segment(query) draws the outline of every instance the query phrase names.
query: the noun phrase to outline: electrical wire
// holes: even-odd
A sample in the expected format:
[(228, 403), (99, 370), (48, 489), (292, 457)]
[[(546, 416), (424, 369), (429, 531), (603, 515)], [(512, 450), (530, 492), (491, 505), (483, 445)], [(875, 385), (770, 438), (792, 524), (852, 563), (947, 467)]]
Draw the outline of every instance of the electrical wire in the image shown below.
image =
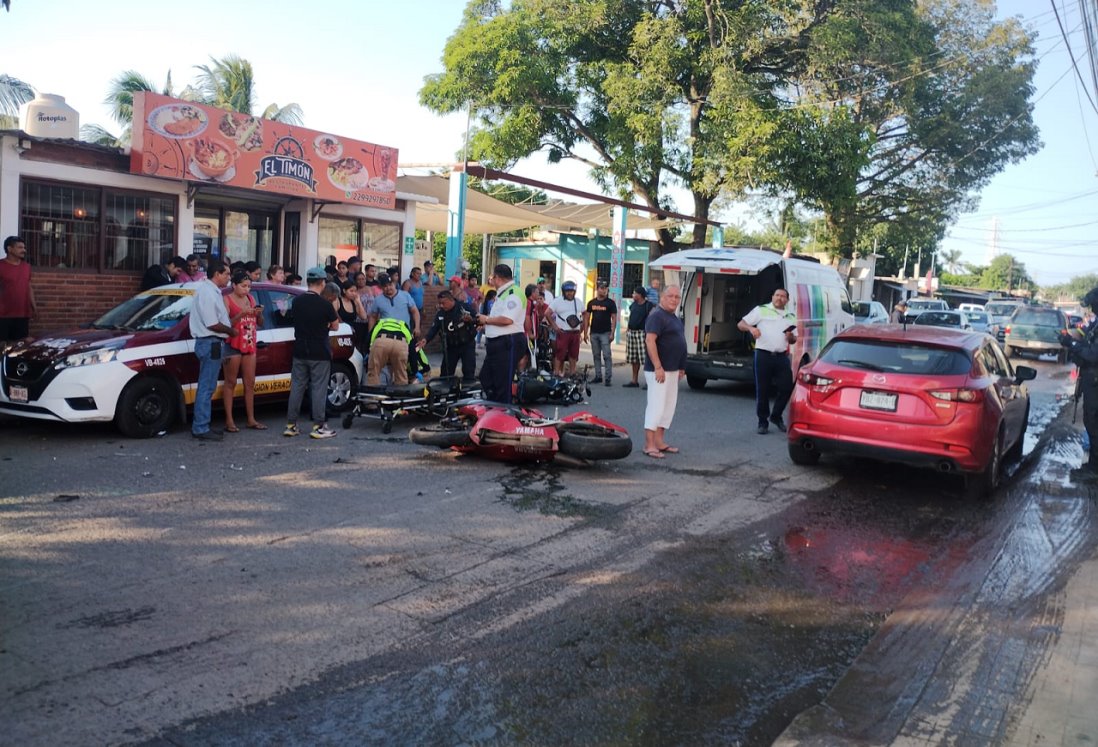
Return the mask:
[[(1079, 71), (1076, 58), (1069, 41), (1067, 32), (1064, 28), (1056, 2), (1056, 0), (1050, 0), (1059, 27), (1071, 60), (1073, 69), (1093, 109), (1098, 113), (1098, 104), (1096, 104), (1083, 78), (1081, 71)], [(1085, 29), (1087, 23), (1085, 19), (1082, 23)], [(1088, 44), (1088, 48), (1093, 50), (1093, 45)]]

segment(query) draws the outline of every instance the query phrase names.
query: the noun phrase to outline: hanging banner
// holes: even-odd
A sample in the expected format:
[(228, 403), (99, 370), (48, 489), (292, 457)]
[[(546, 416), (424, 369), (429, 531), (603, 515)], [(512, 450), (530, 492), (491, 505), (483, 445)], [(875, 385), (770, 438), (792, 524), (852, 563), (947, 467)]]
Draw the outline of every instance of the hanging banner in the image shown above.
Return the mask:
[(131, 173), (221, 184), (267, 192), (392, 209), (396, 203), (397, 149), (333, 135), (151, 93), (134, 93)]

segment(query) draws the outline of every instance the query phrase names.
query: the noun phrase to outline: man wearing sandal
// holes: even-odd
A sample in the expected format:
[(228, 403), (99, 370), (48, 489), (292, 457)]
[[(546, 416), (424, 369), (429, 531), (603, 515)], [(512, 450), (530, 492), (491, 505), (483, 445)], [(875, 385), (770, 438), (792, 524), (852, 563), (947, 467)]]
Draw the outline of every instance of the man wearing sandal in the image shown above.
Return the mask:
[(670, 426), (675, 412), (680, 379), (684, 378), (687, 349), (683, 322), (676, 313), (681, 300), (681, 292), (678, 286), (667, 286), (660, 294), (658, 307), (649, 314), (645, 324), (645, 340), (646, 354), (644, 367), (647, 386), (647, 404), (645, 414), (645, 441), (644, 454), (650, 458), (663, 459), (666, 454), (678, 453), (679, 449), (665, 443), (665, 432)]

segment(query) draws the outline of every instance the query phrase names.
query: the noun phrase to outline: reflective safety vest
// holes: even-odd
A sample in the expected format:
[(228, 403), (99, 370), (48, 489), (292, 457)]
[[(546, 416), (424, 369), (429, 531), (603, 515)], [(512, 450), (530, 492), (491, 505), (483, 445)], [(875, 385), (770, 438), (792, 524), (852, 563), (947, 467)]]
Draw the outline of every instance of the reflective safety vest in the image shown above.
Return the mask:
[(408, 327), (403, 321), (393, 318), (385, 318), (378, 321), (373, 330), (370, 337), (371, 345), (380, 332), (384, 332), (388, 334), (398, 334), (402, 336), (406, 342), (410, 342), (412, 335)]

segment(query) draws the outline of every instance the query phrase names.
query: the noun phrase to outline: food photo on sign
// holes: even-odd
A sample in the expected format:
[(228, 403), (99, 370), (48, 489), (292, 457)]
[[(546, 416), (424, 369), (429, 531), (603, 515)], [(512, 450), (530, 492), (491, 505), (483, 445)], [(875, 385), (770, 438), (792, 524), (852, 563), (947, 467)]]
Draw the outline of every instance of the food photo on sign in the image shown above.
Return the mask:
[(358, 202), (391, 209), (395, 207), (397, 149), (342, 137), (176, 99), (149, 92), (134, 94), (134, 130), (131, 153), (131, 172), (145, 175), (214, 182), (242, 188), (345, 202)]

